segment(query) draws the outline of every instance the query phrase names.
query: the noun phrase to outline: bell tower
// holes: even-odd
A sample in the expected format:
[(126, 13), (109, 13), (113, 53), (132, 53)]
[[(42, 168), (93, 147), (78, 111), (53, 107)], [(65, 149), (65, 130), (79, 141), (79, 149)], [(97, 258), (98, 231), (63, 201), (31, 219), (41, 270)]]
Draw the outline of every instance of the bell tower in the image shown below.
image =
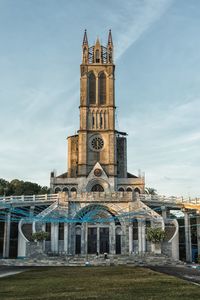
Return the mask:
[[(76, 170), (77, 176), (87, 176), (96, 163), (99, 162), (108, 176), (117, 176), (116, 147), (115, 124), (115, 99), (114, 90), (115, 68), (113, 61), (113, 46), (111, 30), (109, 31), (108, 40), (106, 47), (101, 44), (98, 37), (94, 46), (89, 46), (86, 29), (85, 29), (82, 46), (82, 62), (80, 68), (80, 126), (77, 138), (77, 149)], [(68, 154), (68, 158), (72, 156), (72, 154)], [(72, 165), (72, 161), (70, 164), (68, 159), (68, 165)]]
[(68, 171), (56, 177), (53, 171), (51, 177), (51, 189), (54, 191), (62, 190), (70, 193), (75, 191), (80, 192), (107, 192), (106, 193), (117, 191), (131, 191), (135, 189), (138, 191), (144, 191), (144, 178), (127, 172), (127, 133), (116, 130), (115, 125), (115, 76), (114, 51), (111, 30), (109, 30), (107, 43), (104, 47), (98, 37), (94, 45), (90, 45), (88, 39), (87, 32), (85, 29), (82, 45), (82, 59), (80, 67), (80, 103), (79, 108), (80, 116), (79, 129), (76, 134), (67, 138), (68, 142)]

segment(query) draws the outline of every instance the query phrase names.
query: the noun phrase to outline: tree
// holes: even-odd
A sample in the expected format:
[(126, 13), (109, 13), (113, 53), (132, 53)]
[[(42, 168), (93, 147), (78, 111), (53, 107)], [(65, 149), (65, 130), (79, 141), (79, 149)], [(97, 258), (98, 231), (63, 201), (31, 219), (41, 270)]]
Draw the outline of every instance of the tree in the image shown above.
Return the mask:
[(50, 189), (46, 186), (43, 187), (39, 185), (36, 183), (32, 183), (32, 182), (15, 179), (9, 182), (4, 179), (0, 179), (0, 196), (22, 195), (44, 194), (46, 194), (50, 192)]
[(157, 190), (154, 188), (147, 187), (146, 189), (145, 187), (145, 193), (148, 194), (153, 195), (157, 195)]
[(2, 178), (0, 178), (0, 195), (7, 195), (7, 193), (9, 189), (9, 182)]

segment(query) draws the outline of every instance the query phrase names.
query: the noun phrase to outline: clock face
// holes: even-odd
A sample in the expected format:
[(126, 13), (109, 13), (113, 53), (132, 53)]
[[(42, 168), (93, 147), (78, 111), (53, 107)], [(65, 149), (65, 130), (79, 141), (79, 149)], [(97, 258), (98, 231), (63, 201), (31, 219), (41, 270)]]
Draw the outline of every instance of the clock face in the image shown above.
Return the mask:
[(100, 169), (95, 169), (94, 171), (94, 175), (98, 177), (100, 177), (102, 174), (102, 170)]
[(95, 136), (91, 139), (90, 144), (90, 146), (93, 151), (101, 151), (104, 145), (104, 142), (102, 138), (100, 137), (102, 136)]

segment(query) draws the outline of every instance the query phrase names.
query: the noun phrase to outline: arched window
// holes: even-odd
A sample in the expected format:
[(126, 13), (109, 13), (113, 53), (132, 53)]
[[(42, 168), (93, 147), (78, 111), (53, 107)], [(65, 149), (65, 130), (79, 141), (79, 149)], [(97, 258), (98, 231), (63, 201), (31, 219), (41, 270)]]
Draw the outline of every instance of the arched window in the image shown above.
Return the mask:
[(70, 190), (66, 187), (64, 187), (63, 189), (63, 193), (64, 192), (68, 193), (69, 191)]
[(96, 102), (96, 78), (94, 74), (95, 73), (90, 73), (88, 79), (88, 96), (89, 104), (95, 104)]
[(99, 103), (100, 105), (105, 104), (106, 104), (106, 75), (103, 73), (101, 73), (99, 77)]
[(96, 50), (96, 63), (99, 63), (100, 61), (100, 59), (99, 50)]
[(104, 192), (104, 188), (99, 184), (96, 184), (92, 187), (91, 191), (94, 192)]
[(124, 192), (124, 188), (122, 187), (121, 187), (117, 190), (120, 192)]
[(128, 192), (132, 192), (132, 190), (129, 186), (126, 190)]
[(135, 193), (139, 193), (140, 195), (140, 189), (139, 188), (135, 188), (134, 191)]
[(55, 193), (57, 193), (61, 192), (61, 189), (58, 187), (55, 188)]
[(71, 192), (77, 192), (76, 188), (74, 187), (72, 187), (71, 190)]

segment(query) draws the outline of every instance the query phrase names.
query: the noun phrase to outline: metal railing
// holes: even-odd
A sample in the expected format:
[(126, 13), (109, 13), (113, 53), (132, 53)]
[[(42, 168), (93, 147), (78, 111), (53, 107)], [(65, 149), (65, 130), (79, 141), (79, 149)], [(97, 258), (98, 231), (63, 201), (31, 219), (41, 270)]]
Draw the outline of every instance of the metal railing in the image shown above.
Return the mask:
[(139, 197), (141, 201), (150, 202), (160, 202), (167, 203), (180, 204), (184, 204), (188, 203), (193, 204), (200, 204), (200, 198), (191, 198), (177, 197), (173, 196), (169, 197), (160, 195), (156, 195), (140, 194)]

